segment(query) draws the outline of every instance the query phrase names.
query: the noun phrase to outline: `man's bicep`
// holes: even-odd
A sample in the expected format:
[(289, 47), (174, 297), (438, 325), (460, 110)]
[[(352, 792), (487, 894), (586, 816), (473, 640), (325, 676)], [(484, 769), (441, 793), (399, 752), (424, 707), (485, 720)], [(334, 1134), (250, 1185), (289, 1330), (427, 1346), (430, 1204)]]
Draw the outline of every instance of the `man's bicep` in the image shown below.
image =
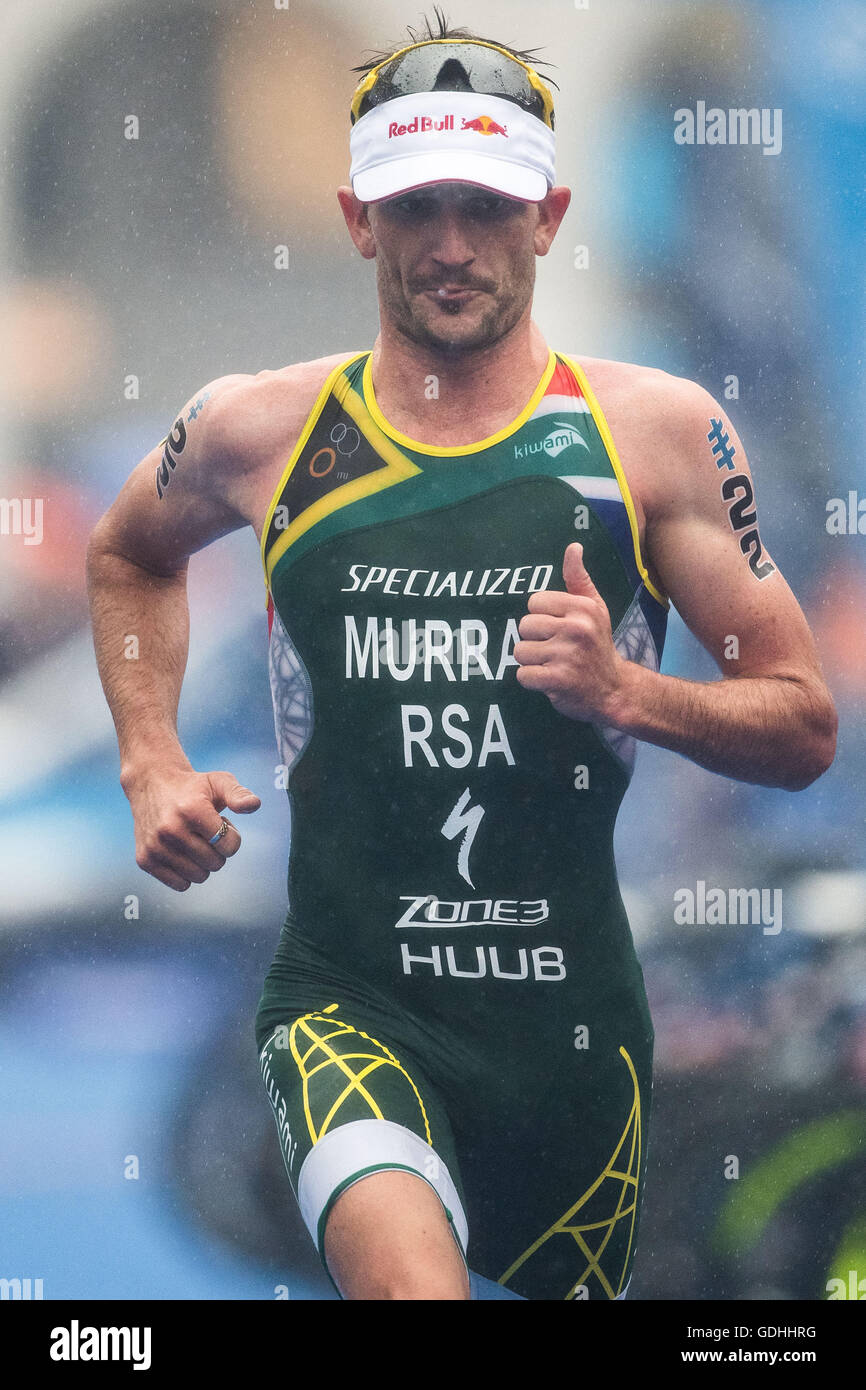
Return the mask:
[(814, 644), (803, 613), (761, 537), (755, 488), (743, 445), (728, 418), (710, 395), (698, 387), (684, 393), (667, 504), (648, 526), (648, 548), (655, 572), (687, 626), (716, 660), (723, 675), (804, 674), (818, 669)]
[(664, 558), (654, 560), (672, 602), (688, 628), (714, 658), (724, 676), (772, 675), (803, 676), (818, 669), (814, 644), (801, 608), (776, 564), (763, 582), (755, 579), (736, 541), (700, 518), (669, 522), (663, 529)]
[(136, 466), (117, 498), (95, 529), (94, 538), (101, 546), (157, 573), (169, 574), (183, 568), (189, 556), (212, 541), (244, 525), (246, 520), (227, 503), (222, 485), (226, 462), (225, 435), (220, 416), (225, 407), (225, 397), (234, 385), (248, 378), (228, 377), (215, 382), (190, 399), (176, 417), (168, 434)]

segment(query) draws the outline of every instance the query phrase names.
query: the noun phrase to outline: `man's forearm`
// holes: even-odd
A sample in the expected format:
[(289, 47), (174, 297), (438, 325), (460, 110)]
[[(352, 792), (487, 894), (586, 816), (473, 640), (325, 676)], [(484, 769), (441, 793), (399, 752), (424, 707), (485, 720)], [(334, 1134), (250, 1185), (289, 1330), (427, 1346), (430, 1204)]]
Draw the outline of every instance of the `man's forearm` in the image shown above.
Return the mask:
[(188, 767), (176, 730), (177, 710), (188, 650), (189, 622), (185, 570), (169, 577), (154, 575), (101, 545), (95, 534), (88, 551), (88, 583), (94, 641), (100, 677), (115, 724), (120, 752), (122, 781), (127, 779), (151, 758)]
[(835, 749), (836, 720), (832, 702), (819, 684), (792, 677), (742, 677), (701, 684), (657, 673), (626, 661), (621, 690), (612, 705), (612, 722), (625, 733), (682, 754), (709, 770), (744, 781), (794, 790), (807, 786), (829, 766)]

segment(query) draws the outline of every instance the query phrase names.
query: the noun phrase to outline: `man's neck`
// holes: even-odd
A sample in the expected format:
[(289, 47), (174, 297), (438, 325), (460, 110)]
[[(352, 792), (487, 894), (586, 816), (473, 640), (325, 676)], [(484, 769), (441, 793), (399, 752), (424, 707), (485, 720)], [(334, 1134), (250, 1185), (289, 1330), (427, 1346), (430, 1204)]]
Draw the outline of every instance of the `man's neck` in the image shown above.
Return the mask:
[(372, 373), (377, 404), (388, 422), (398, 431), (422, 443), (451, 448), (476, 443), (507, 427), (524, 409), (540, 381), (549, 360), (549, 350), (542, 333), (527, 314), (512, 330), (493, 345), (456, 356), (414, 343), (385, 322), (373, 350)]

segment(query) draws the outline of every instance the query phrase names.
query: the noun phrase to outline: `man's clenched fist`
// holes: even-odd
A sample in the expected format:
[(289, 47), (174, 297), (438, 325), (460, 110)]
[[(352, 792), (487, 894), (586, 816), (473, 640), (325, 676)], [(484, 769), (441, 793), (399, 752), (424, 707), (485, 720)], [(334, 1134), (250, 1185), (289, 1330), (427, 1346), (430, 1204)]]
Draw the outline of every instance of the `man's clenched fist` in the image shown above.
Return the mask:
[(137, 865), (177, 892), (186, 891), (193, 882), (202, 883), (240, 849), (241, 837), (233, 826), (213, 845), (208, 842), (220, 829), (223, 809), (244, 815), (258, 809), (262, 802), (254, 793), (240, 785), (232, 774), (224, 771), (197, 773), (191, 768), (160, 769), (150, 766), (144, 775), (124, 778), (124, 788), (134, 816)]

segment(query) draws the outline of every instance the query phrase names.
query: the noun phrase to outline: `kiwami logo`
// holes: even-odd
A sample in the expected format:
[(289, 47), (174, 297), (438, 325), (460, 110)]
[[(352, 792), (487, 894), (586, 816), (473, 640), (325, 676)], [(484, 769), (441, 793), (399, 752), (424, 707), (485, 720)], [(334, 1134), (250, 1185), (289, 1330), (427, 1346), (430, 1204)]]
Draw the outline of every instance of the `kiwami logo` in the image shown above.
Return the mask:
[(69, 1327), (59, 1326), (52, 1329), (51, 1336), (50, 1358), (56, 1361), (132, 1361), (134, 1370), (148, 1370), (151, 1365), (151, 1327), (110, 1327), (80, 1326), (78, 1320), (73, 1319)]
[(524, 458), (543, 451), (554, 459), (566, 449), (574, 445), (582, 447), (588, 450), (589, 446), (577, 429), (565, 422), (555, 422), (555, 427), (543, 441), (515, 446), (514, 452), (515, 458)]
[(544, 439), (544, 451), (553, 457), (556, 457), (567, 448), (574, 444), (588, 449), (588, 445), (579, 432), (574, 427), (562, 422), (556, 422), (554, 430)]
[(469, 874), (468, 867), (469, 854), (479, 825), (484, 813), (484, 808), (480, 806), (469, 807), (470, 790), (466, 788), (441, 828), (441, 832), (447, 839), (454, 839), (462, 830), (464, 834), (458, 853), (458, 870), (460, 874), (471, 887), (475, 886)]

